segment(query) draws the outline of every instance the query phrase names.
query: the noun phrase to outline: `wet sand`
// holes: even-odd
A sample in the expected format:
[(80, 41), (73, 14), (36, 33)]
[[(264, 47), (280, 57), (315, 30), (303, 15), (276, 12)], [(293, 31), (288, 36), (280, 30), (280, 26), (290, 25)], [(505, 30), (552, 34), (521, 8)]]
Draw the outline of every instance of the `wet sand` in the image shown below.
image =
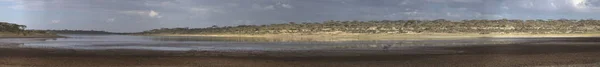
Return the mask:
[[(561, 44), (544, 44), (521, 43), (514, 44), (487, 46), (464, 46), (442, 47), (423, 47), (422, 49), (406, 50), (306, 50), (302, 51), (298, 50), (294, 51), (200, 51), (164, 51), (142, 50), (127, 50), (123, 49), (101, 50), (80, 50), (64, 49), (42, 48), (24, 48), (12, 47), (9, 45), (4, 45), (0, 50), (0, 66), (3, 67), (504, 67), (527, 66), (537, 66), (594, 67), (600, 65), (600, 45), (583, 45)], [(407, 51), (420, 52), (424, 54), (406, 54)]]

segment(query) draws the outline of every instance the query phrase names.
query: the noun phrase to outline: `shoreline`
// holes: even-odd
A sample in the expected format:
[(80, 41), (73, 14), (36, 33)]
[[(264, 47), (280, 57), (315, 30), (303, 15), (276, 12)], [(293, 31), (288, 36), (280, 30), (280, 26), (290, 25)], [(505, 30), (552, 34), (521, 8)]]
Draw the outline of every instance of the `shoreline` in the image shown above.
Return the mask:
[(14, 33), (0, 33), (0, 38), (66, 38), (65, 36), (61, 36), (54, 34), (49, 34), (35, 33), (31, 33), (26, 35)]
[(304, 41), (308, 40), (313, 41), (350, 41), (373, 40), (433, 40), (456, 39), (462, 39), (485, 38), (544, 38), (567, 37), (600, 37), (600, 34), (587, 33), (577, 34), (451, 34), (435, 33), (433, 34), (313, 34), (309, 35), (301, 34), (259, 34), (255, 35), (247, 34), (159, 34), (141, 35), (144, 36), (175, 36), (198, 37), (229, 37), (238, 38), (236, 37), (245, 38), (256, 38), (277, 39), (287, 41)]
[(66, 38), (68, 37), (56, 35), (36, 35), (34, 36), (0, 36), (0, 38)]
[(0, 36), (0, 38), (67, 38), (69, 37), (61, 36)]

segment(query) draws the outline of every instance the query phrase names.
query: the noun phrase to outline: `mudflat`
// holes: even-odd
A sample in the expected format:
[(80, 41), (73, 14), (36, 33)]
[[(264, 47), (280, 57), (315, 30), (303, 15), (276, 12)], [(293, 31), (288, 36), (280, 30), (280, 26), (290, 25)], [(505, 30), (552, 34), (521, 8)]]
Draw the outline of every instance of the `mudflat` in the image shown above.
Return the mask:
[[(233, 50), (229, 51), (225, 50), (219, 51), (170, 51), (118, 49), (100, 50), (85, 50), (65, 49), (43, 48), (28, 48), (12, 47), (16, 45), (6, 44), (0, 49), (0, 66), (5, 67), (200, 67), (297, 67), (393, 67), (504, 67), (527, 66), (539, 66), (590, 67), (600, 65), (600, 49), (600, 45), (557, 44), (538, 44), (521, 43), (517, 44), (498, 45), (478, 46), (459, 46), (437, 47), (424, 47), (420, 49), (408, 50), (306, 50), (284, 51), (239, 51)], [(410, 54), (402, 53), (407, 51), (422, 52), (419, 54)]]

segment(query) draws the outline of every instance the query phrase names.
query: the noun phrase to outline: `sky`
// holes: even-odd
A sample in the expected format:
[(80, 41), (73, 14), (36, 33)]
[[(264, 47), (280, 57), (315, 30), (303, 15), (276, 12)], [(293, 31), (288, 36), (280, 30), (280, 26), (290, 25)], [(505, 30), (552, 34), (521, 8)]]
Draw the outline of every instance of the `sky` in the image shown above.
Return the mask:
[(159, 28), (189, 27), (191, 28), (208, 27), (214, 25), (223, 26), (257, 24), (266, 24), (296, 22), (319, 22), (329, 20), (403, 20), (414, 19), (418, 20), (429, 19), (448, 19), (452, 20), (475, 19), (564, 19), (600, 19), (600, 0), (0, 0), (0, 21), (27, 25), (29, 29), (68, 29), (91, 30), (101, 30), (115, 32), (137, 32)]

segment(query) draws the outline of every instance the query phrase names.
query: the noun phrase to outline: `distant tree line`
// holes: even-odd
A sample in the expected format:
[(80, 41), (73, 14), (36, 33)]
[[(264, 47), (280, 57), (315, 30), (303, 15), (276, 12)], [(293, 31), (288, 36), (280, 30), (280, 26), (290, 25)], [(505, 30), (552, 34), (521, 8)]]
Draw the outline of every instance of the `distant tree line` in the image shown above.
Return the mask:
[(0, 22), (0, 32), (14, 32), (14, 33), (26, 31), (24, 30), (26, 27), (25, 25), (21, 25), (5, 22)]
[(39, 31), (44, 31), (60, 34), (123, 34), (121, 33), (116, 33), (104, 31), (90, 30), (70, 30), (64, 29), (66, 30), (41, 30)]
[(441, 19), (436, 20), (391, 20), (369, 21), (333, 21), (335, 20), (320, 22), (303, 22), (299, 23), (293, 22), (279, 24), (261, 25), (250, 25), (224, 26), (220, 27), (215, 25), (215, 26), (203, 28), (166, 28), (156, 29), (140, 32), (143, 34), (270, 34), (293, 33), (304, 33), (308, 34), (320, 32), (334, 32), (357, 33), (369, 33), (374, 34), (383, 33), (396, 34), (419, 33), (467, 33), (490, 34), (494, 33), (497, 34), (520, 33), (537, 34), (549, 34), (572, 33), (595, 33), (600, 31), (600, 20), (594, 20), (590, 19), (582, 20), (571, 20), (567, 19), (551, 20), (553, 19), (545, 20), (511, 20), (507, 19), (491, 20), (471, 20), (453, 21)]
[(5, 22), (0, 22), (0, 32), (5, 33), (14, 33), (18, 34), (27, 35), (33, 33), (47, 33), (49, 32), (42, 31), (26, 30), (24, 29), (28, 26), (16, 24)]

